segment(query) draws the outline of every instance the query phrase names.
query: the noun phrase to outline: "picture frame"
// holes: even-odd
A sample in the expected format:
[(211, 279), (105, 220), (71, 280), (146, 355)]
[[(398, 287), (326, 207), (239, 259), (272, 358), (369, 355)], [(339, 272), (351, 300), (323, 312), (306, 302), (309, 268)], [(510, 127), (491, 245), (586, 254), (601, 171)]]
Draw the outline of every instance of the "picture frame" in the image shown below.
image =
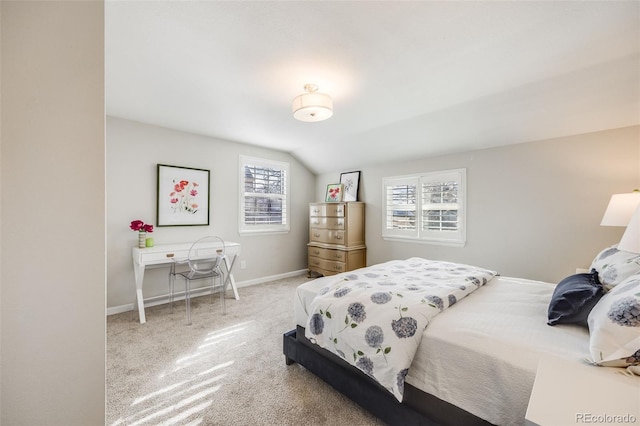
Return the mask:
[(335, 184), (331, 184), (327, 185), (327, 188), (325, 200), (327, 202), (341, 202), (343, 198), (344, 188), (343, 184), (339, 183)]
[(210, 170), (162, 164), (157, 164), (157, 185), (156, 226), (160, 227), (173, 226), (209, 226), (210, 199)]
[(343, 192), (343, 201), (358, 201), (358, 192), (360, 176), (360, 171), (353, 171), (341, 173), (340, 178), (340, 183), (344, 185)]

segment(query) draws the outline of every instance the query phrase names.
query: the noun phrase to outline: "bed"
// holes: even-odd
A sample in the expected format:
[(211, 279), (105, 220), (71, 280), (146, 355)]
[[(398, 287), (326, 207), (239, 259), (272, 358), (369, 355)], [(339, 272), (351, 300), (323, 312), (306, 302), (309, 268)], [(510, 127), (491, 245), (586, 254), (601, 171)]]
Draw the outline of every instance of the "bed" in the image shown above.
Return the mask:
[[(404, 276), (414, 276), (406, 268), (428, 269), (433, 261), (417, 258), (396, 260), (350, 272), (316, 279), (298, 287), (294, 301), (296, 328), (284, 334), (284, 353), (287, 364), (299, 363), (388, 424), (499, 425), (523, 424), (539, 360), (546, 353), (575, 362), (622, 366), (640, 363), (640, 336), (634, 341), (640, 327), (622, 327), (626, 333), (632, 328), (631, 338), (607, 348), (592, 338), (600, 326), (594, 322), (591, 335), (585, 321), (601, 300), (605, 312), (614, 301), (615, 287), (622, 298), (640, 292), (640, 275), (635, 275), (633, 267), (616, 276), (616, 281), (609, 280), (608, 288), (597, 280), (598, 271), (594, 269), (590, 274), (578, 274), (558, 284), (494, 275), (463, 296), (449, 297), (450, 306), (443, 309), (442, 303), (431, 304), (438, 312), (426, 321), (417, 347), (405, 376), (403, 394), (396, 396), (390, 386), (353, 361), (344, 348), (332, 348), (334, 336), (343, 336), (333, 331), (328, 342), (316, 342), (318, 336), (307, 330), (315, 327), (312, 317), (329, 310), (334, 311), (335, 295), (329, 305), (318, 302), (330, 292), (339, 293), (346, 287), (372, 287), (359, 279), (364, 276), (390, 277), (402, 287), (413, 286), (415, 276), (408, 281), (397, 280), (397, 270)], [(345, 315), (336, 312), (347, 329), (366, 324), (354, 322), (353, 312)], [(561, 322), (551, 327), (551, 304), (559, 302)], [(606, 263), (600, 258), (600, 274), (612, 265), (610, 257)], [(385, 345), (378, 345), (377, 352), (384, 357)], [(590, 288), (576, 286), (576, 277)], [(450, 269), (469, 265), (447, 264)], [(363, 356), (358, 348), (352, 358)], [(571, 290), (560, 295), (563, 286)], [(594, 350), (599, 353), (596, 361), (592, 355)], [(611, 290), (607, 298), (603, 298), (606, 290)], [(596, 256), (595, 264), (605, 251)], [(576, 292), (580, 302), (576, 308)], [(623, 262), (628, 266), (629, 255)]]

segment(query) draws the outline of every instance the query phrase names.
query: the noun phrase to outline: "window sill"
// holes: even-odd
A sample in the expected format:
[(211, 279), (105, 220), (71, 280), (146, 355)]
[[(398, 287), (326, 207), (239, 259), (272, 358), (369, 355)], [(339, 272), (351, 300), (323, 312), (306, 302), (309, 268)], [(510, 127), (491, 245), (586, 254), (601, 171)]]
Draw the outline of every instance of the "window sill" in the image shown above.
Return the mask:
[(454, 247), (463, 247), (466, 245), (466, 241), (435, 240), (431, 240), (405, 237), (389, 236), (381, 236), (386, 241), (400, 242), (413, 243), (424, 244), (445, 246)]
[(272, 230), (239, 230), (239, 235), (244, 236), (270, 235), (279, 234), (285, 234), (290, 232), (290, 229), (282, 230), (276, 230), (270, 229)]

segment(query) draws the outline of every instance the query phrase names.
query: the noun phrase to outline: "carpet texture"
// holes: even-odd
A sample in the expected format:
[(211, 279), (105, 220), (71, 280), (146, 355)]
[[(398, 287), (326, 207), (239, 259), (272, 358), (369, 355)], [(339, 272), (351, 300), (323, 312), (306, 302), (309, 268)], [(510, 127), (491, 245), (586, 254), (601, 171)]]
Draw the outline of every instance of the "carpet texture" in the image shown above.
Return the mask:
[(235, 300), (227, 293), (227, 315), (221, 315), (219, 297), (203, 296), (192, 299), (192, 325), (187, 327), (184, 301), (176, 302), (171, 315), (168, 304), (146, 308), (147, 323), (141, 324), (130, 312), (107, 317), (107, 425), (384, 425), (380, 421), (299, 365), (286, 366), (282, 350), (283, 333), (295, 328), (293, 301), (295, 287), (309, 279), (303, 275), (239, 289), (240, 300)]

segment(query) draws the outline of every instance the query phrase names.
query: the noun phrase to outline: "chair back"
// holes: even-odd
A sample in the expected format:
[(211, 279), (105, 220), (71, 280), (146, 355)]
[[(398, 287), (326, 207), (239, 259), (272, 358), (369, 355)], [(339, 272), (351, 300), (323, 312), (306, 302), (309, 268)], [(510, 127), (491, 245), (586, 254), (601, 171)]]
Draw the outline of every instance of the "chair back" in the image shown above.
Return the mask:
[(188, 263), (192, 276), (199, 275), (207, 275), (215, 272), (219, 272), (219, 268), (225, 256), (225, 247), (224, 240), (217, 236), (205, 236), (195, 241), (190, 248), (188, 255)]

